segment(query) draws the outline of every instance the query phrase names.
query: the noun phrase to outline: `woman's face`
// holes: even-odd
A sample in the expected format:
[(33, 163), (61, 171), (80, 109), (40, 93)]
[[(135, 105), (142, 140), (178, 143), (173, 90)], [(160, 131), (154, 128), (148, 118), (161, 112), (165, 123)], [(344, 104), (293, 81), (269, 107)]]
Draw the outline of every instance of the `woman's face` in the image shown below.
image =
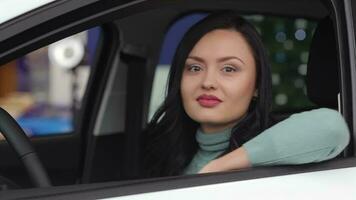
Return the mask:
[(242, 35), (234, 30), (217, 29), (210, 32), (203, 36), (194, 47), (187, 58), (183, 71), (181, 83), (181, 94), (184, 108), (189, 117), (200, 124), (203, 131), (208, 133), (219, 131), (228, 127), (234, 126), (246, 113), (252, 98), (256, 90), (256, 70), (255, 61), (250, 47)]

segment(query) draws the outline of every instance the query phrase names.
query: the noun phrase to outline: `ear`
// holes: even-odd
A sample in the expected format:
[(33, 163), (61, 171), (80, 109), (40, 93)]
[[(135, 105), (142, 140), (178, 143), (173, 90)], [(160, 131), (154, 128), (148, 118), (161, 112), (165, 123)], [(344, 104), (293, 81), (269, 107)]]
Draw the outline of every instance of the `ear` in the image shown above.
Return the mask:
[(258, 97), (258, 89), (256, 89), (254, 93), (253, 97)]

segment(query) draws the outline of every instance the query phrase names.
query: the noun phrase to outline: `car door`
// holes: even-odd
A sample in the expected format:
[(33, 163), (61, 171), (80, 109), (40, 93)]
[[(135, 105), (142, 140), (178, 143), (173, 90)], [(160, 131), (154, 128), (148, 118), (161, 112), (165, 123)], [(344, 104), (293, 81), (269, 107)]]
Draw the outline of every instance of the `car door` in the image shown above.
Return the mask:
[[(89, 81), (88, 91), (84, 97), (83, 107), (78, 130), (80, 134), (81, 161), (78, 166), (81, 173), (75, 175), (84, 183), (129, 179), (135, 176), (137, 145), (138, 134), (149, 115), (148, 110), (155, 70), (159, 61), (159, 52), (168, 25), (178, 17), (192, 12), (211, 11), (219, 9), (234, 9), (246, 14), (272, 14), (277, 16), (302, 17), (318, 20), (325, 16), (331, 16), (336, 34), (337, 68), (340, 73), (336, 78), (340, 80), (340, 99), (338, 108), (345, 118), (351, 131), (352, 141), (344, 155), (328, 162), (295, 166), (264, 167), (255, 169), (217, 173), (213, 174), (170, 177), (73, 186), (66, 187), (10, 191), (5, 193), (8, 197), (59, 198), (108, 198), (127, 199), (146, 198), (150, 199), (177, 198), (234, 198), (239, 197), (248, 199), (259, 198), (281, 199), (306, 198), (333, 198), (344, 195), (345, 199), (352, 199), (354, 191), (351, 187), (355, 184), (354, 119), (354, 105), (353, 70), (355, 57), (353, 51), (355, 40), (350, 20), (353, 12), (347, 9), (351, 1), (281, 1), (277, 0), (267, 3), (263, 1), (195, 1), (189, 4), (185, 1), (155, 1), (151, 0), (115, 3), (94, 3), (76, 11), (62, 13), (67, 21), (60, 17), (48, 20), (49, 24), (55, 23), (46, 36), (44, 29), (45, 25), (41, 24), (29, 30), (33, 35), (26, 37), (18, 33), (6, 40), (2, 49), (10, 49), (9, 53), (3, 55), (0, 59), (8, 61), (34, 48), (77, 32), (100, 25), (106, 30), (110, 41), (114, 41), (112, 45), (104, 46), (107, 51), (99, 56), (96, 72)], [(135, 74), (139, 73), (142, 66), (147, 66), (136, 85)], [(137, 93), (129, 93), (130, 88), (134, 88)], [(340, 28), (348, 24), (347, 29)], [(24, 43), (23, 47), (19, 47), (20, 43)], [(132, 115), (131, 109), (136, 111)]]
[[(61, 185), (76, 184), (82, 175), (82, 169), (87, 138), (88, 126), (93, 119), (96, 104), (102, 93), (101, 89), (107, 68), (112, 62), (112, 53), (115, 49), (115, 39), (112, 35), (116, 30), (108, 25), (93, 26), (82, 29), (82, 32), (78, 33), (79, 29), (65, 32), (60, 30), (64, 24), (51, 26), (50, 19), (55, 20), (54, 25), (63, 20), (62, 16), (66, 15), (66, 19), (70, 21), (78, 14), (72, 11), (85, 6), (96, 1), (70, 1), (57, 1), (49, 3), (44, 1), (35, 10), (26, 13), (16, 18), (5, 21), (1, 24), (1, 57), (2, 69), (0, 73), (1, 79), (1, 106), (13, 116), (30, 137), (32, 143), (50, 176), (53, 185)], [(0, 142), (0, 152), (2, 159), (0, 166), (0, 174), (21, 188), (33, 187), (20, 160), (3, 138)], [(10, 3), (4, 2), (3, 12), (7, 6), (14, 6), (14, 2)], [(32, 1), (27, 7), (35, 6)], [(44, 34), (52, 35), (44, 38)], [(110, 42), (110, 48), (106, 47)], [(66, 58), (65, 53), (69, 53)], [(25, 4), (22, 8), (26, 8)]]

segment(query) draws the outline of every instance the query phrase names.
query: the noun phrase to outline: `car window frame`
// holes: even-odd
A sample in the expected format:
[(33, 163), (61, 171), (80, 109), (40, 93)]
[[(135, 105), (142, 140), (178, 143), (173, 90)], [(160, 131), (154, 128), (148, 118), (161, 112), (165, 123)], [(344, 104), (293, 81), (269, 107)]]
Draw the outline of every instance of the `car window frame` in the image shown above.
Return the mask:
[[(337, 47), (338, 55), (338, 60), (340, 76), (340, 88), (341, 104), (340, 111), (342, 114), (349, 127), (351, 135), (350, 136), (350, 142), (347, 148), (344, 152), (344, 156), (355, 156), (355, 150), (354, 146), (355, 142), (355, 131), (356, 121), (355, 114), (356, 116), (355, 106), (352, 105), (356, 102), (354, 86), (353, 84), (356, 80), (356, 74), (350, 72), (354, 72), (354, 58), (351, 56), (353, 51), (352, 47), (355, 43), (355, 38), (351, 37), (350, 36), (349, 32), (352, 27), (347, 19), (351, 12), (346, 6), (350, 6), (349, 0), (340, 1), (334, 0), (329, 1), (329, 6), (331, 10), (331, 15), (334, 21), (334, 25), (336, 34)], [(347, 30), (342, 27), (348, 27)]]
[[(260, 168), (236, 172), (224, 172), (206, 175), (196, 175), (176, 177), (161, 178), (146, 180), (138, 180), (131, 182), (130, 189), (131, 193), (139, 193), (138, 187), (144, 188), (145, 187), (153, 191), (155, 191), (148, 186), (155, 183), (159, 184), (163, 184), (165, 179), (166, 180), (172, 181), (171, 186), (176, 188), (189, 187), (195, 184), (200, 185), (243, 180), (265, 177), (271, 175), (276, 176), (288, 174), (293, 174), (311, 171), (334, 169), (349, 167), (355, 167), (355, 157), (345, 158), (346, 159), (334, 160), (322, 163), (298, 166), (291, 166), (266, 168), (265, 171)], [(31, 36), (34, 37), (38, 37), (36, 41), (25, 43), (22, 47), (26, 46), (26, 48), (21, 50), (18, 48), (13, 50), (12, 53), (6, 55), (0, 54), (1, 59), (0, 63), (5, 61), (11, 58), (29, 51), (34, 48), (41, 46), (50, 42), (87, 28), (94, 25), (103, 23), (111, 18), (109, 15), (111, 13), (104, 10), (101, 16), (97, 15), (96, 18), (89, 18), (84, 19), (79, 23), (74, 22), (59, 30), (53, 30), (48, 34), (44, 36)], [(342, 93), (343, 105), (343, 109), (346, 119), (352, 125), (353, 131), (356, 124), (353, 110), (352, 103), (356, 101), (356, 97), (352, 96), (353, 92), (348, 88), (344, 88), (345, 93)], [(344, 37), (345, 33), (341, 30), (343, 20), (345, 16), (337, 10), (342, 8), (342, 1), (341, 3), (335, 0), (331, 0), (333, 10), (336, 17), (335, 21), (337, 25), (338, 37), (338, 41), (341, 41), (339, 48), (349, 47)], [(342, 62), (343, 58), (350, 59), (355, 59), (349, 57), (347, 52), (340, 52), (341, 68), (351, 68), (350, 64)], [(346, 87), (345, 85), (350, 85), (350, 78), (341, 77), (344, 83), (342, 87)], [(164, 190), (170, 187), (166, 185), (162, 185), (157, 189)], [(128, 15), (129, 11), (127, 13), (113, 15), (117, 17)], [(149, 9), (152, 7), (144, 4), (142, 10)], [(121, 9), (125, 9), (122, 6), (115, 11), (111, 10), (112, 13), (117, 12)], [(188, 185), (187, 180), (191, 180), (194, 184)], [(351, 103), (346, 99), (352, 95)], [(128, 194), (128, 192), (122, 191), (117, 191), (123, 194)], [(346, 71), (345, 71), (342, 76), (347, 76)], [(130, 12), (139, 12), (134, 9)], [(355, 80), (354, 73), (352, 80)]]
[(343, 169), (351, 167), (355, 170), (356, 162), (356, 158), (354, 157), (330, 162), (314, 163), (301, 166), (285, 166), (261, 167), (253, 169), (207, 174), (199, 174), (179, 176), (135, 180), (125, 181), (120, 181), (67, 186), (44, 188), (34, 188), (34, 189), (6, 191), (2, 194), (10, 199), (27, 198), (65, 199), (82, 198), (98, 199), (114, 197), (118, 197), (155, 192), (187, 188), (198, 186), (202, 186), (214, 184), (243, 181), (255, 179), (281, 176), (295, 174), (301, 174), (311, 172), (316, 172), (335, 169)]
[(349, 64), (351, 80), (349, 83), (351, 84), (350, 89), (352, 90), (352, 94), (345, 98), (347, 98), (352, 99), (353, 105), (352, 109), (348, 109), (353, 111), (351, 115), (353, 120), (350, 120), (351, 124), (353, 125), (351, 131), (351, 141), (349, 146), (349, 150), (344, 154), (348, 155), (352, 155), (355, 156), (356, 154), (356, 146), (355, 148), (356, 140), (356, 108), (355, 110), (356, 95), (356, 49), (355, 51), (356, 45), (356, 5), (355, 1), (349, 0), (344, 0), (345, 18), (346, 27), (348, 42), (347, 48), (349, 52)]

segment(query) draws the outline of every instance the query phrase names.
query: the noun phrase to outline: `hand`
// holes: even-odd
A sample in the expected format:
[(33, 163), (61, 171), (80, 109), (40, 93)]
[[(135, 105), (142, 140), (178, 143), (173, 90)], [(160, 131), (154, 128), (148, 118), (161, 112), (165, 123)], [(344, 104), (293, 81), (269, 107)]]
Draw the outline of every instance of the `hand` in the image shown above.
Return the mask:
[(248, 158), (247, 153), (243, 146), (217, 159), (213, 160), (201, 169), (198, 173), (207, 173), (225, 171), (247, 168), (251, 167), (251, 164)]
[(211, 161), (201, 169), (198, 173), (208, 173), (217, 172), (224, 171), (223, 169), (219, 169), (219, 160), (217, 159), (215, 160), (213, 160)]

